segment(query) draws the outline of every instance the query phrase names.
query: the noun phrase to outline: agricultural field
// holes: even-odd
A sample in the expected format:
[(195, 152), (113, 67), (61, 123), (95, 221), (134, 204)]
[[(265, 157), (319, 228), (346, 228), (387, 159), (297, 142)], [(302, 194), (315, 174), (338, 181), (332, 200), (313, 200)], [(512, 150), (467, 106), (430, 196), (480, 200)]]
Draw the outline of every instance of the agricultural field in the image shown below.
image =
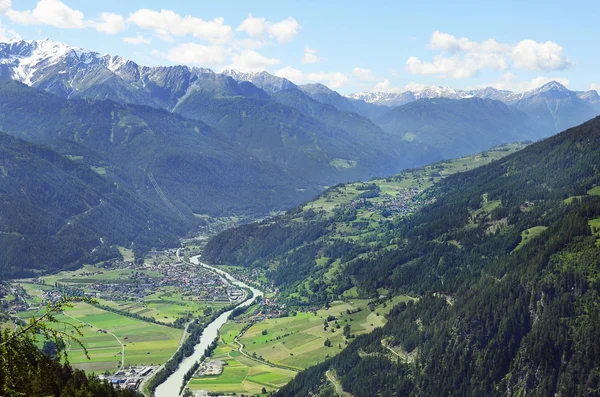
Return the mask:
[[(275, 364), (294, 368), (300, 370), (323, 361), (328, 358), (340, 352), (345, 346), (348, 339), (343, 334), (344, 325), (350, 325), (350, 334), (354, 336), (370, 332), (375, 328), (383, 325), (385, 321), (384, 317), (394, 305), (402, 301), (411, 300), (406, 296), (400, 296), (386, 303), (386, 307), (376, 306), (372, 312), (368, 307), (369, 300), (354, 300), (350, 302), (335, 302), (327, 309), (321, 309), (315, 312), (301, 312), (295, 316), (270, 319), (258, 322), (250, 327), (239, 340), (244, 346), (244, 350), (250, 354)], [(325, 327), (326, 319), (332, 315), (336, 320), (327, 321), (329, 326)], [(327, 338), (331, 342), (329, 348), (324, 345)]]
[[(188, 386), (191, 390), (207, 390), (211, 392), (250, 394), (260, 393), (263, 386), (268, 391), (279, 388), (291, 380), (297, 372), (316, 364), (340, 352), (346, 345), (346, 340), (350, 340), (355, 336), (369, 332), (385, 323), (385, 316), (396, 303), (412, 300), (407, 296), (398, 296), (369, 310), (369, 300), (355, 300), (351, 302), (333, 302), (328, 309), (323, 308), (314, 312), (299, 312), (295, 316), (256, 320), (257, 305), (250, 307), (245, 314), (233, 321), (229, 321), (221, 328), (219, 344), (210, 360), (221, 360), (227, 363), (223, 368), (222, 374), (217, 376), (199, 376), (192, 378)], [(343, 335), (345, 325), (349, 325), (348, 339)], [(239, 335), (248, 324), (253, 324), (240, 337)], [(236, 339), (244, 345), (242, 354)], [(329, 323), (325, 331), (324, 322)], [(331, 343), (325, 346), (326, 339)]]
[[(76, 343), (71, 343), (68, 348), (69, 361), (76, 367), (95, 372), (115, 371), (121, 363), (124, 351), (125, 358), (124, 365), (155, 365), (165, 363), (177, 349), (183, 330), (143, 321), (124, 316), (97, 308), (86, 303), (77, 303), (73, 308), (69, 308), (62, 314), (56, 316), (59, 322), (52, 326), (78, 338), (88, 351), (89, 359), (85, 356), (83, 349)], [(25, 320), (31, 317), (41, 315), (44, 309), (20, 313), (19, 317)], [(76, 332), (67, 324), (76, 325), (84, 336), (79, 337)]]
[(272, 391), (281, 387), (287, 383), (296, 375), (295, 371), (279, 368), (271, 367), (248, 358), (240, 353), (234, 343), (225, 343), (221, 341), (213, 354), (210, 360), (221, 360), (225, 362), (222, 374), (218, 376), (205, 376), (192, 378), (188, 386), (191, 390), (207, 390), (211, 392), (217, 392), (231, 394), (233, 393), (250, 395), (260, 394), (263, 387), (268, 391)]
[[(69, 359), (72, 364), (85, 370), (98, 372), (115, 371), (121, 365), (160, 365), (167, 361), (178, 348), (186, 322), (196, 318), (202, 319), (231, 304), (231, 296), (240, 290), (224, 281), (221, 277), (194, 264), (180, 262), (178, 250), (167, 254), (155, 253), (148, 263), (138, 265), (124, 261), (106, 264), (86, 265), (74, 271), (65, 271), (36, 279), (16, 280), (7, 285), (3, 302), (11, 312), (23, 320), (42, 315), (48, 301), (55, 301), (66, 295), (77, 296), (85, 295), (94, 299), (94, 304), (80, 303), (56, 317), (63, 323), (57, 326), (76, 335), (70, 324), (78, 326), (83, 334), (81, 341), (89, 351), (90, 359), (86, 357), (83, 349), (75, 344), (69, 347)], [(123, 257), (129, 258), (132, 252), (121, 247)]]

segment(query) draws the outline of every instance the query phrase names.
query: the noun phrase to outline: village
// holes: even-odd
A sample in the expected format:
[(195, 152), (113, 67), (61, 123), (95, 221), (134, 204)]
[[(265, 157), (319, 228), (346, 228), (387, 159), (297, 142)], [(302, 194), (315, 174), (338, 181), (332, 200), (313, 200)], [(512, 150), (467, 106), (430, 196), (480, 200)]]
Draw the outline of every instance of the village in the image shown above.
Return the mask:
[[(369, 192), (373, 192), (372, 196), (368, 194), (359, 196), (358, 198), (351, 201), (346, 207), (347, 208), (357, 210), (355, 209), (366, 208), (375, 211), (380, 211), (385, 216), (406, 214), (413, 211), (417, 205), (421, 204), (418, 199), (419, 196), (422, 192), (422, 190), (412, 187), (410, 188), (400, 188), (398, 192), (394, 196), (386, 193), (381, 194), (379, 191), (367, 191)], [(377, 200), (370, 200), (373, 198), (377, 198)]]

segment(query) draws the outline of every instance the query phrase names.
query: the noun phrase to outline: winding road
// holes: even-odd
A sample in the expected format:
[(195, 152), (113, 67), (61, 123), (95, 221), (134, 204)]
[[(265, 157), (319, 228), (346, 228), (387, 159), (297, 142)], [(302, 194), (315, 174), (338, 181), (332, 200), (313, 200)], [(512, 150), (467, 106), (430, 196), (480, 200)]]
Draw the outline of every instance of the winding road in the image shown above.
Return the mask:
[[(119, 368), (118, 370), (120, 370), (123, 368), (125, 360), (125, 346), (115, 334), (111, 332), (104, 330), (104, 332), (113, 336), (118, 342), (121, 346), (122, 352)], [(87, 323), (63, 312), (64, 315), (74, 320), (91, 327), (92, 328), (98, 328), (89, 323)]]

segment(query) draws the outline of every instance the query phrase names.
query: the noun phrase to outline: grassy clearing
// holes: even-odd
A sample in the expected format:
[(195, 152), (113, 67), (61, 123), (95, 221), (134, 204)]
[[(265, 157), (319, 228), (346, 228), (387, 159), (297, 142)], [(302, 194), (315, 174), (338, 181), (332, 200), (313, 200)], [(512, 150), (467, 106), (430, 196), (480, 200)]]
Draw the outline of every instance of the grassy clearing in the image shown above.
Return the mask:
[(124, 261), (132, 262), (135, 260), (135, 256), (133, 252), (133, 250), (123, 247), (119, 246), (118, 249), (122, 256)]
[(275, 368), (259, 363), (240, 354), (235, 344), (231, 343), (226, 343), (223, 337), (213, 355), (212, 360), (221, 360), (227, 363), (224, 367), (222, 375), (216, 376), (194, 377), (188, 385), (191, 390), (207, 390), (211, 392), (246, 394), (259, 394), (263, 387), (269, 391), (275, 390), (281, 387), (290, 381), (297, 374), (293, 371), (279, 368)]
[(519, 244), (514, 250), (513, 252), (518, 250), (534, 238), (536, 237), (546, 230), (548, 228), (545, 226), (537, 226), (524, 230), (521, 234), (521, 240)]
[[(600, 218), (596, 218), (588, 221), (589, 225), (592, 233), (597, 236), (600, 236)], [(596, 240), (596, 246), (600, 248), (600, 238)]]
[[(78, 303), (72, 308), (66, 310), (64, 315), (56, 316), (59, 321), (79, 326), (83, 335), (80, 339), (89, 352), (89, 361), (80, 346), (72, 345), (69, 349), (69, 360), (74, 366), (90, 371), (96, 371), (115, 370), (121, 360), (122, 347), (119, 341), (125, 345), (125, 365), (140, 365), (161, 364), (167, 361), (175, 351), (178, 346), (182, 330), (145, 322), (102, 310), (84, 303)], [(22, 319), (40, 315), (43, 311), (32, 311), (19, 314)], [(76, 336), (75, 332), (63, 324), (55, 324), (56, 327)]]
[(600, 186), (596, 186), (588, 191), (588, 195), (599, 196), (600, 196)]
[[(261, 321), (251, 326), (239, 340), (245, 345), (245, 352), (253, 354), (275, 364), (296, 368), (300, 370), (323, 361), (329, 357), (339, 353), (346, 345), (346, 339), (343, 335), (343, 327), (348, 323), (351, 328), (351, 334), (358, 335), (369, 332), (375, 328), (383, 325), (385, 321), (384, 315), (397, 303), (411, 299), (406, 296), (399, 296), (386, 303), (386, 307), (377, 306), (373, 312), (368, 310), (368, 300), (354, 300), (350, 302), (334, 302), (329, 309), (321, 309), (315, 313), (299, 313), (293, 317), (276, 318)], [(329, 322), (325, 331), (324, 323), (328, 316), (333, 316), (337, 319), (338, 329), (335, 320)], [(325, 347), (324, 343), (328, 338), (331, 342), (331, 347)], [(351, 312), (358, 309), (362, 310), (352, 314), (348, 314), (347, 310)], [(262, 335), (265, 330), (267, 335)]]

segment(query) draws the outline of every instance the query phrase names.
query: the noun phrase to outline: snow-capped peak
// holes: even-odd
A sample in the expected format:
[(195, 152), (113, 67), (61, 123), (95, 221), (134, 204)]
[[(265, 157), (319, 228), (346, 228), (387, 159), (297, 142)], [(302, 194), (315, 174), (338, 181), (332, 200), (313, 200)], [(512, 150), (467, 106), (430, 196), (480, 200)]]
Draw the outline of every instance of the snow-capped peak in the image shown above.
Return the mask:
[(557, 81), (554, 81), (554, 80), (547, 83), (536, 89), (531, 91), (532, 94), (535, 94), (543, 92), (552, 91), (568, 92), (569, 90), (562, 84)]

